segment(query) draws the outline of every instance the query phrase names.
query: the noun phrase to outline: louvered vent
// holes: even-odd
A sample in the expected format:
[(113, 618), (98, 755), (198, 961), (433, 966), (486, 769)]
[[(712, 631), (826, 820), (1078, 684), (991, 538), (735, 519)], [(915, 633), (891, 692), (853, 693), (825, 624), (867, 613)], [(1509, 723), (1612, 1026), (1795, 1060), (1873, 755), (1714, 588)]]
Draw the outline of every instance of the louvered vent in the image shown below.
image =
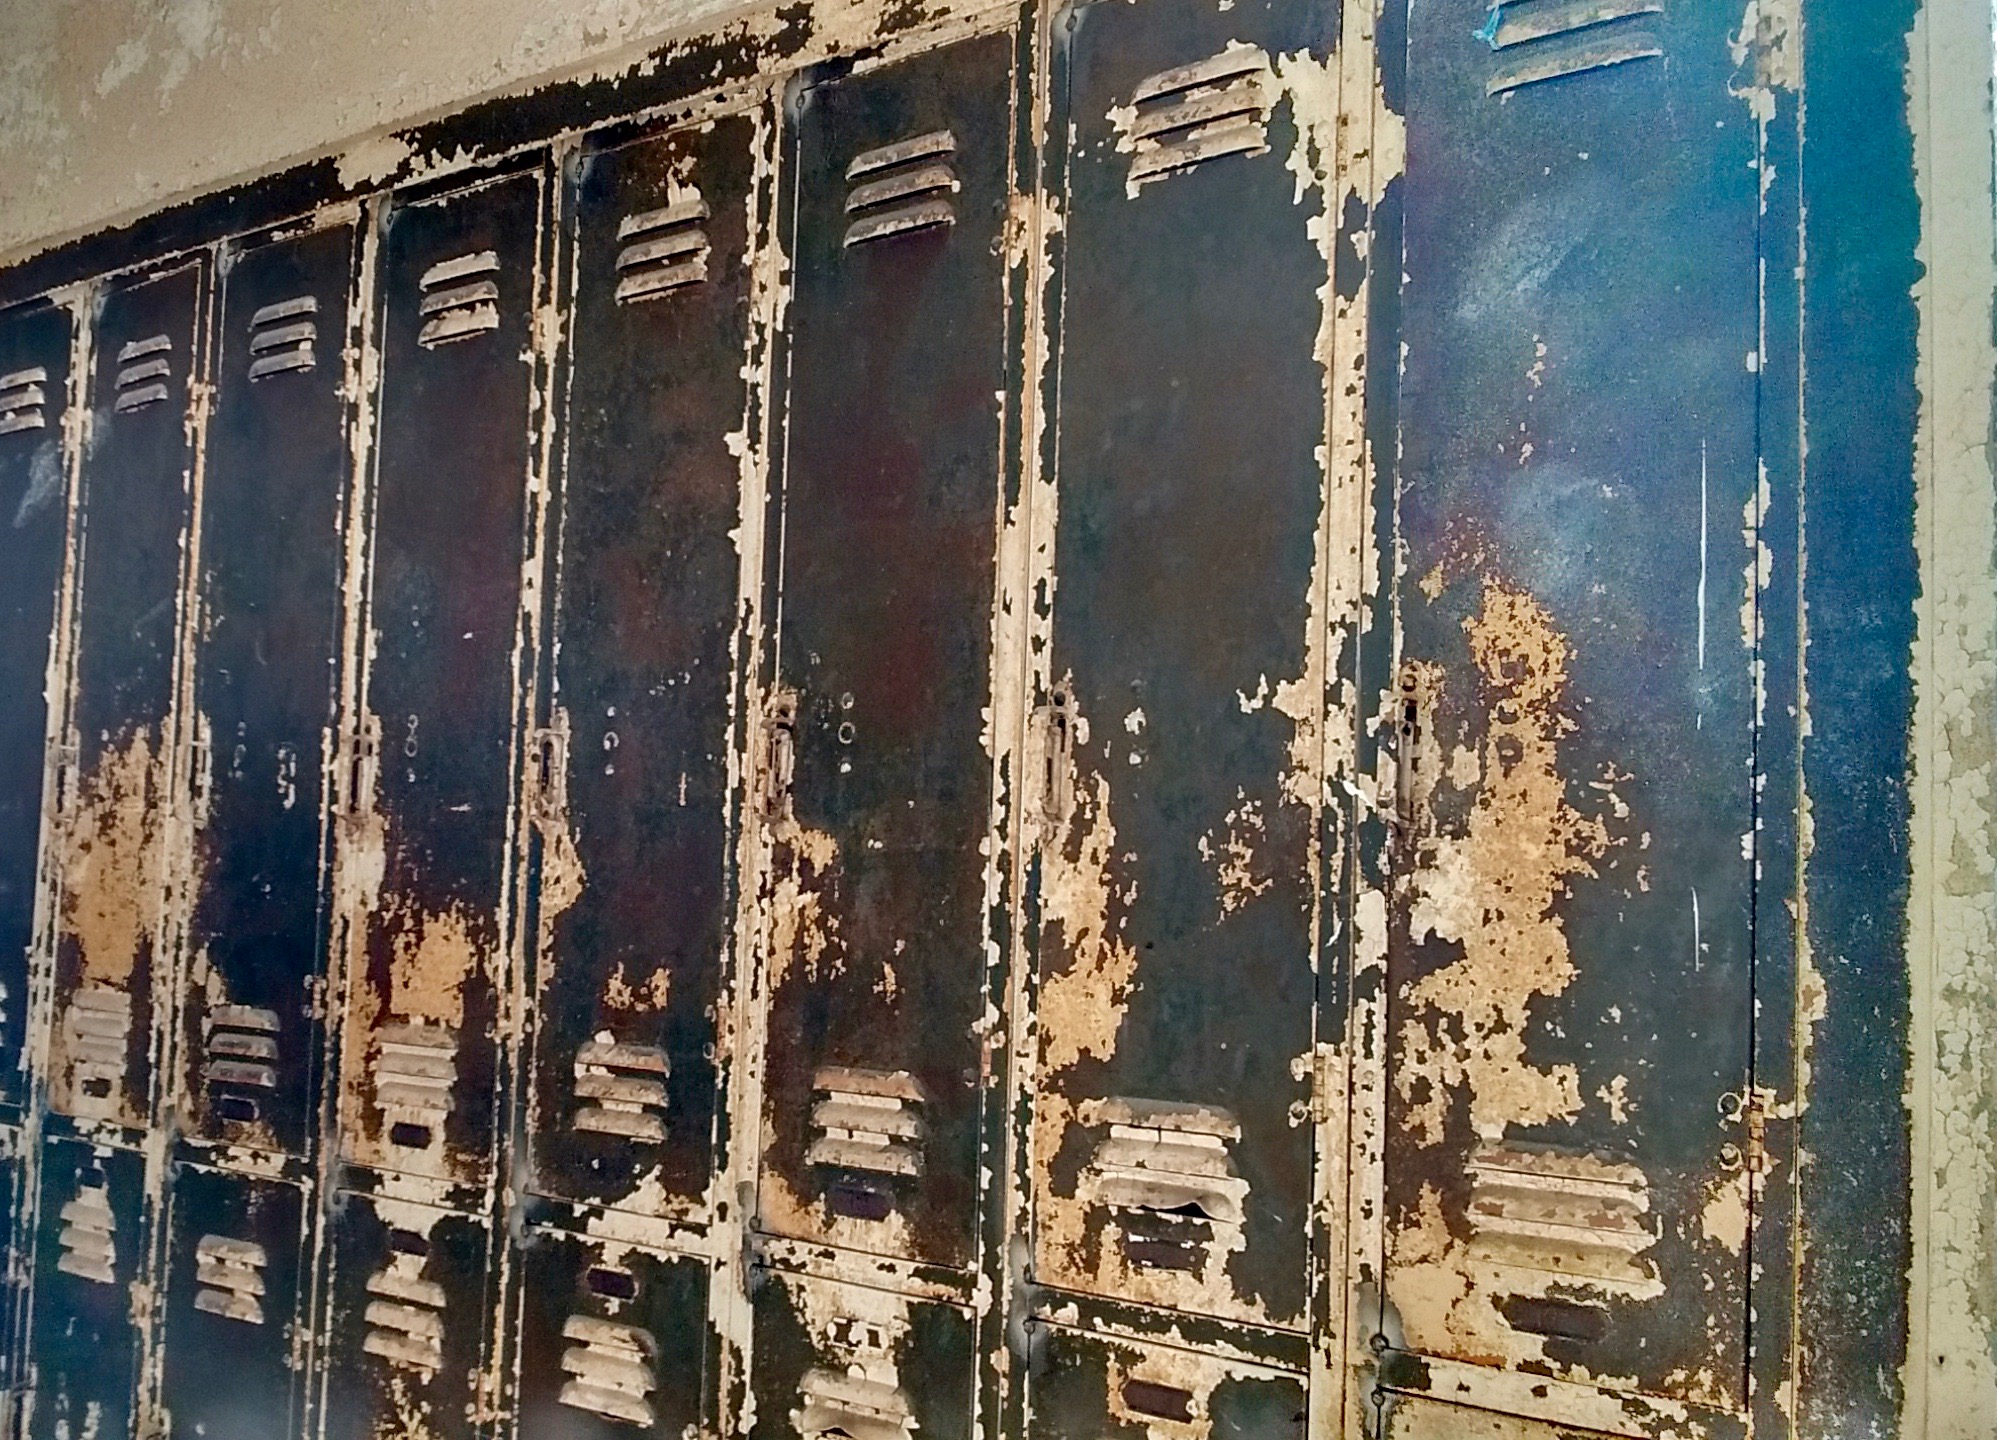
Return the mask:
[(269, 1259), (263, 1247), (252, 1242), (211, 1234), (199, 1239), (196, 1250), (196, 1280), (199, 1287), (193, 1302), (195, 1310), (255, 1325), (263, 1325), (265, 1318), (261, 1302), (265, 1287), (262, 1273)]
[(369, 1278), (365, 1286), (371, 1297), (364, 1314), (363, 1350), (402, 1367), (433, 1373), (442, 1366), (442, 1314), (448, 1301), (441, 1285), (422, 1276), (429, 1249), (427, 1238), (412, 1231), (393, 1230), (388, 1234), (391, 1256), (387, 1264)]
[(1241, 1136), (1238, 1123), (1226, 1112), (1204, 1106), (1114, 1098), (1101, 1107), (1110, 1129), (1082, 1180), (1089, 1199), (1109, 1210), (1121, 1235), (1124, 1255), (1133, 1266), (1154, 1269), (1201, 1271), (1211, 1256), (1229, 1251), (1242, 1226), (1247, 1183), (1235, 1173), (1228, 1147)]
[(704, 226), (710, 214), (704, 199), (697, 192), (659, 208), (627, 216), (619, 222), (618, 235), (621, 247), (616, 260), (617, 278), (614, 298), (620, 303), (630, 303), (657, 297), (706, 279), (709, 245)]
[(573, 1314), (565, 1320), (562, 1334), (573, 1343), (565, 1349), (561, 1364), (567, 1378), (558, 1397), (560, 1403), (647, 1429), (656, 1421), (648, 1396), (657, 1388), (655, 1338), (643, 1329), (584, 1314)]
[(457, 1032), (453, 1029), (429, 1023), (386, 1024), (379, 1032), (375, 1088), (376, 1099), (386, 1121), (389, 1143), (407, 1149), (428, 1149), (436, 1139), (451, 1108), (456, 1069)]
[(114, 1241), (116, 1225), (108, 1194), (108, 1183), (100, 1170), (91, 1167), (80, 1172), (75, 1196), (63, 1205), (60, 1215), (63, 1226), (57, 1238), (61, 1252), (57, 1262), (58, 1271), (107, 1286), (115, 1283), (116, 1247)]
[(203, 1076), (215, 1098), (216, 1108), (226, 1118), (243, 1122), (258, 1119), (260, 1094), (276, 1089), (279, 1019), (274, 1010), (231, 1004), (215, 1006), (208, 1015)]
[(81, 986), (73, 996), (63, 1019), (72, 1088), (82, 1096), (97, 1100), (108, 1100), (126, 1072), (128, 1043), (132, 1024), (132, 1000), (130, 994), (96, 984)]
[(1474, 1152), (1467, 1165), (1471, 1185), (1468, 1215), (1473, 1251), (1483, 1258), (1511, 1267), (1600, 1282), (1628, 1282), (1646, 1279), (1649, 1271), (1637, 1257), (1657, 1240), (1648, 1219), (1649, 1205), (1646, 1178), (1638, 1167), (1587, 1155), (1486, 1145)]
[(908, 1396), (894, 1382), (896, 1374), (890, 1351), (890, 1338), (877, 1327), (846, 1322), (835, 1325), (834, 1345), (844, 1363), (840, 1368), (815, 1368), (808, 1371), (800, 1384), (800, 1406), (791, 1416), (801, 1440), (909, 1440), (917, 1428)]
[(45, 367), (36, 366), (0, 375), (0, 435), (45, 428), (45, 417), (47, 372)]
[(499, 324), (497, 275), (500, 267), (496, 251), (484, 250), (434, 264), (420, 277), (420, 314), (425, 318), (418, 334), (419, 343), (427, 349), (496, 329)]
[(607, 1039), (594, 1039), (582, 1045), (575, 1063), (575, 1095), (580, 1103), (573, 1122), (575, 1129), (656, 1143), (665, 1139), (663, 1116), (667, 1101), (666, 1080), (670, 1067), (664, 1051), (658, 1047), (613, 1042)]
[(316, 364), (316, 314), (319, 307), (317, 297), (305, 295), (260, 307), (251, 317), (250, 325), (248, 378), (254, 382), (275, 374), (314, 369)]
[(828, 1206), (836, 1213), (862, 1219), (883, 1219), (895, 1205), (889, 1181), (919, 1177), (923, 1168), (923, 1091), (908, 1072), (880, 1072), (828, 1066), (814, 1076), (813, 1137), (807, 1150), (806, 1163), (833, 1171), (826, 1190)]
[(135, 411), (169, 399), (168, 380), (172, 374), (171, 359), (172, 343), (168, 336), (162, 334), (124, 344), (119, 351), (113, 410), (118, 413)]
[(1485, 83), (1487, 95), (1498, 96), (1533, 84), (1661, 56), (1663, 51), (1655, 26), (1646, 18), (1662, 15), (1661, 0), (1491, 0), (1485, 24), (1475, 33), (1496, 52), (1496, 67)]
[(1136, 87), (1130, 106), (1111, 116), (1122, 133), (1121, 147), (1131, 153), (1130, 190), (1224, 156), (1263, 154), (1274, 91), (1268, 57), (1258, 48), (1237, 44), (1211, 58), (1154, 74)]
[(954, 195), (961, 187), (954, 169), (955, 140), (950, 130), (938, 130), (859, 154), (849, 165), (845, 176), (852, 184), (844, 208), (850, 220), (843, 240), (847, 247), (907, 232), (954, 224)]

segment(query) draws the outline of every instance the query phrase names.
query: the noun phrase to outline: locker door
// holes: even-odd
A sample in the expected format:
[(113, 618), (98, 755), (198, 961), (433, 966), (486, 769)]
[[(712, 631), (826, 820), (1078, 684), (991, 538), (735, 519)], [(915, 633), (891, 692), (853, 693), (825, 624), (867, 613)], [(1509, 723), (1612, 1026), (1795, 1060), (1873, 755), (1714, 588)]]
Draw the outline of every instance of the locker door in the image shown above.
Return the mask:
[(307, 1347), (297, 1327), (304, 1220), (303, 1193), (298, 1186), (184, 1165), (175, 1167), (164, 1318), (162, 1404), (171, 1432), (211, 1440), (278, 1440), (298, 1432), (295, 1388)]
[(518, 630), (533, 387), (533, 326), (543, 179), (531, 172), (397, 207), (388, 218), (379, 267), (381, 365), (368, 626), (372, 655), (357, 743), (356, 808), (346, 822), (337, 869), (357, 895), (343, 1040), (340, 1120), (344, 1155), (354, 1162), (463, 1181), (477, 1180), (487, 1164), (493, 1136), (497, 998), (504, 975)]
[(1481, 1366), (1566, 1378), (1731, 1409), (1743, 1404), (1750, 1023), (1758, 583), (1794, 560), (1756, 532), (1757, 128), (1728, 56), (1734, 19), (1698, 5), (1537, 8), (1502, 2), (1474, 38), (1447, 9), (1411, 6), (1402, 414), (1400, 760), (1405, 813), (1390, 969), (1385, 1292), (1413, 1358), (1388, 1364), (1389, 1380), (1451, 1375), (1452, 1392), (1475, 1402)]
[(491, 1395), (484, 1371), (492, 1305), (487, 1288), (488, 1228), (483, 1220), (388, 1196), (336, 1195), (330, 1220), (331, 1312), (320, 1329), (327, 1351), (322, 1429), (327, 1440), (374, 1440), (389, 1435), (425, 1440), (457, 1440), (472, 1435)]
[(1329, 21), (1322, 6), (1151, 0), (1076, 7), (1066, 27), (1065, 265), (1060, 286), (1052, 655), (1041, 705), (1039, 1070), (1034, 1098), (1035, 1278), (1062, 1287), (1268, 1325), (1304, 1325), (1313, 1131), (1292, 1113), (1308, 1096), (1317, 943), (1335, 929), (1317, 880), (1340, 819), (1323, 801), (1327, 725), (1352, 728), (1350, 715), (1326, 712), (1329, 636), (1349, 637), (1350, 612), (1326, 613), (1329, 596), (1347, 596), (1357, 534), (1329, 532), (1324, 366), (1317, 354), (1327, 267), (1311, 228), (1327, 223), (1322, 189), (1298, 189), (1316, 143), (1290, 77), (1325, 64)]
[(756, 120), (742, 116), (593, 154), (584, 160), (577, 199), (575, 280), (551, 744), (564, 746), (565, 793), (542, 822), (559, 828), (544, 849), (530, 1140), (538, 1188), (557, 1195), (669, 1212), (695, 1208), (707, 1185), (716, 1103), (715, 1043), (720, 967), (730, 931), (730, 762), (739, 568), (736, 533), (747, 505), (730, 437), (744, 434), (749, 300), (749, 213)]
[(47, 740), (49, 662), (68, 516), (65, 434), (73, 315), (64, 306), (36, 305), (0, 313), (0, 694), (8, 697), (0, 712), (0, 1104), (20, 1105), (26, 1094), (25, 1047), (30, 953), (34, 932)]
[(149, 277), (115, 282), (101, 295), (95, 324), (89, 441), (84, 465), (76, 663), (69, 738), (76, 776), (57, 834), (62, 878), (48, 1103), (58, 1113), (143, 1127), (150, 1113), (155, 969), (164, 963), (162, 899), (177, 860), (167, 849), (178, 788), (171, 782), (176, 647), (181, 618), (182, 562), (192, 487), (191, 378), (200, 373), (199, 324), (205, 304), (206, 264), (197, 258)]
[(117, 1436), (129, 1434), (139, 1335), (135, 1315), (146, 1277), (148, 1244), (142, 1221), (145, 1159), (137, 1153), (49, 1137), (43, 1144), (32, 1336), (29, 1353), (34, 1391), (28, 1433), (35, 1440), (70, 1440), (83, 1435)]
[(1106, 1440), (1180, 1440), (1195, 1435), (1216, 1440), (1301, 1440), (1307, 1429), (1303, 1378), (1200, 1353), (1103, 1337), (1032, 1323), (1027, 1440), (1064, 1440), (1081, 1435)]
[(1001, 229), (1007, 207), (1012, 39), (1002, 34), (962, 41), (888, 68), (808, 88), (796, 99), (794, 276), (775, 691), (765, 729), (769, 1014), (761, 1223), (772, 1232), (945, 1263), (967, 1260), (977, 1184), (976, 1134), (993, 764), (986, 747), (998, 494), (999, 396), (1004, 388)]
[(196, 881), (190, 940), (191, 971), (181, 1015), (184, 1107), (203, 1138), (304, 1153), (316, 1037), (312, 987), (321, 970), (320, 920), (324, 766), (337, 697), (342, 501), (347, 459), (342, 396), (348, 284), (355, 238), (353, 225), (339, 225), (236, 252), (224, 278), (214, 412), (209, 431), (199, 549), (201, 626), (194, 666)]
[(522, 1312), (518, 1336), (520, 1440), (625, 1440), (638, 1435), (670, 1440), (698, 1433), (704, 1408), (709, 1269), (703, 1260), (670, 1257), (621, 1244), (535, 1229), (525, 1233)]

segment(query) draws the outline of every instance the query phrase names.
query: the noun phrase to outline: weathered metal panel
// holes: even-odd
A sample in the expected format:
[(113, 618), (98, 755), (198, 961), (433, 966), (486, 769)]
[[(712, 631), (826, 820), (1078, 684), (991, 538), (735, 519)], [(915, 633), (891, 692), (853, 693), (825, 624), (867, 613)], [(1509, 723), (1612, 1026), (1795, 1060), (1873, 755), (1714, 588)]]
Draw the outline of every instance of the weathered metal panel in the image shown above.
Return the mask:
[(178, 1165), (172, 1179), (170, 1234), (162, 1311), (153, 1318), (161, 1328), (160, 1422), (176, 1433), (211, 1440), (269, 1440), (297, 1433), (312, 1338), (309, 1324), (299, 1325), (306, 1215), (303, 1190), (293, 1184), (245, 1177), (191, 1165)]
[(720, 978), (732, 931), (731, 793), (741, 513), (761, 496), (743, 497), (740, 450), (745, 423), (754, 116), (737, 116), (585, 156), (578, 179), (557, 618), (552, 628), (553, 714), (546, 733), (544, 789), (536, 820), (543, 828), (530, 1135), (537, 1189), (664, 1214), (698, 1209), (707, 1188), (715, 1132)]
[(522, 1439), (611, 1440), (640, 1434), (672, 1440), (700, 1431), (706, 1385), (708, 1266), (701, 1260), (660, 1254), (615, 1241), (585, 1238), (537, 1228), (526, 1231), (522, 1244), (523, 1295), (516, 1337), (519, 1373), (518, 1434)]
[(193, 735), (195, 872), (181, 1021), (181, 1110), (200, 1137), (303, 1154), (311, 1119), (323, 953), (322, 840), (337, 694), (342, 566), (341, 514), (348, 460), (342, 391), (354, 225), (340, 224), (234, 251), (223, 276), (213, 409), (203, 481)]
[(543, 178), (535, 171), (395, 207), (386, 222), (379, 269), (380, 363), (365, 698), (353, 734), (353, 802), (337, 837), (336, 896), (350, 923), (339, 1111), (343, 1154), (354, 1162), (471, 1182), (490, 1164), (499, 1000), (507, 967), (510, 838), (514, 828), (516, 679), (536, 327)]
[(764, 1269), (754, 1274), (753, 1422), (749, 1440), (910, 1440), (968, 1440), (972, 1433), (971, 1396), (976, 1357), (971, 1316), (959, 1307), (909, 1298), (883, 1290)]
[(1599, 1432), (1418, 1399), (1393, 1399), (1386, 1412), (1385, 1440), (1585, 1440), (1601, 1436)]
[(796, 96), (789, 375), (775, 690), (763, 721), (761, 805), (767, 829), (768, 1068), (759, 1223), (772, 1232), (949, 1264), (968, 1260), (978, 1184), (977, 1135), (992, 769), (987, 721), (998, 500), (998, 395), (1005, 389), (1001, 232), (1007, 209), (1012, 39), (1003, 33), (962, 41), (876, 71), (809, 86)]
[(9, 698), (0, 711), (0, 1103), (19, 1105), (25, 1097), (30, 955), (35, 931), (49, 708), (49, 663), (68, 525), (67, 445), (73, 313), (67, 306), (40, 304), (0, 313), (0, 692)]
[(327, 1223), (330, 1258), (330, 1305), (320, 1324), (319, 1340), (326, 1356), (322, 1409), (317, 1418), (324, 1440), (371, 1440), (388, 1433), (416, 1440), (457, 1440), (475, 1434), (492, 1400), (485, 1369), (495, 1299), (487, 1286), (490, 1231), (485, 1220), (386, 1195), (336, 1194)]
[(1302, 1440), (1307, 1428), (1303, 1378), (1195, 1351), (1144, 1345), (1036, 1323), (1030, 1327), (1028, 1440), (1062, 1440), (1079, 1435), (1107, 1440), (1177, 1440), (1194, 1435), (1215, 1440)]
[(182, 579), (194, 474), (207, 264), (195, 257), (160, 273), (113, 282), (101, 293), (95, 320), (88, 442), (84, 459), (75, 674), (65, 760), (72, 768), (54, 838), (61, 878), (48, 1092), (52, 1110), (142, 1128), (151, 1112), (157, 970), (169, 964), (166, 908), (180, 869), (175, 845), (183, 796), (174, 780), (176, 656), (182, 617)]
[(88, 1434), (108, 1437), (129, 1434), (140, 1337), (137, 1298), (145, 1293), (150, 1243), (144, 1222), (144, 1159), (140, 1154), (54, 1137), (43, 1143), (31, 1343), (28, 1352), (34, 1393), (27, 1432), (35, 1440), (71, 1440)]
[(1397, 733), (1401, 880), (1390, 964), (1386, 1299), (1395, 1340), (1412, 1352), (1724, 1409), (1742, 1406), (1749, 1181), (1763, 1099), (1751, 1088), (1749, 1041), (1760, 999), (1751, 972), (1761, 587), (1794, 557), (1758, 526), (1768, 501), (1756, 485), (1756, 143), (1750, 106), (1732, 91), (1734, 18), (1702, 6), (1630, 7), (1584, 32), (1566, 28), (1580, 13), (1502, 4), (1475, 37), (1452, 15), (1417, 8), (1410, 16), (1400, 575), (1403, 660), (1391, 721)]
[[(1298, 1112), (1309, 1109), (1326, 727), (1325, 370), (1318, 357), (1324, 195), (1299, 188), (1321, 117), (1275, 66), (1321, 67), (1329, 51), (1328, 16), (1308, 6), (1170, 3), (1076, 8), (1065, 26), (1065, 242), (1058, 366), (1052, 656), (1039, 712), (1039, 1072), (1034, 1091), (1035, 1278), (1044, 1283), (1287, 1327), (1304, 1325), (1313, 1132)], [(1331, 537), (1342, 558), (1358, 550), (1357, 534)]]

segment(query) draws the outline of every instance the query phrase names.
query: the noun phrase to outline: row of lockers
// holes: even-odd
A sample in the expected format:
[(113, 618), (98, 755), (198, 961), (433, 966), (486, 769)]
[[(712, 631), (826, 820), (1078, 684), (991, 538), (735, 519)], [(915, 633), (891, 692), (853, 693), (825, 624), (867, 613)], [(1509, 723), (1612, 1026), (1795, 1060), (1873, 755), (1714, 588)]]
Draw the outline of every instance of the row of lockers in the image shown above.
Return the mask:
[[(679, 1433), (726, 1424), (773, 1436), (1298, 1434), (1379, 1414), (1353, 1374), (1615, 1426), (1667, 1411), (1721, 1435), (1744, 1406), (1750, 1188), (1762, 1168), (1750, 1056), (1760, 586), (1775, 568), (1755, 507), (1755, 179), (1722, 120), (1736, 101), (1702, 16), (1516, 14), (1404, 81), (1426, 190), (1399, 195), (1386, 115), (1342, 88), (1334, 14), (1278, 0), (1077, 6), (632, 122), (138, 267), (0, 315), (0, 498), (12, 505), (0, 646), (0, 1095), (19, 1131), (16, 1380), (38, 1438), (168, 1426), (205, 1434)], [(1514, 170), (1559, 164), (1568, 218), (1618, 216), (1617, 242), (1526, 264)], [(1676, 395), (1703, 417), (1697, 443), (1637, 450), (1599, 414), (1604, 392)], [(1742, 638), (1707, 623), (1707, 555), (1728, 514), (1749, 517)], [(1618, 328), (1675, 338), (1604, 370)], [(1669, 76), (1676, 128), (1643, 122)]]

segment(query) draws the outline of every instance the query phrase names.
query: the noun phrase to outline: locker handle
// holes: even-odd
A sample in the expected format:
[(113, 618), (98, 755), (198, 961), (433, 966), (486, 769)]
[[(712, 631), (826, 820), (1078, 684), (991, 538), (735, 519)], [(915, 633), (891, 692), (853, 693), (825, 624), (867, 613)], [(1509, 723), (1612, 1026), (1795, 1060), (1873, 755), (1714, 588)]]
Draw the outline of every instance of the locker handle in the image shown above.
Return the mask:
[(1043, 815), (1050, 825), (1059, 826), (1066, 823), (1072, 808), (1072, 762), (1074, 743), (1074, 722), (1072, 697), (1066, 686), (1056, 686), (1043, 710), (1043, 742), (1041, 788), (1041, 800)]
[(369, 803), (374, 793), (379, 753), (380, 735), (379, 722), (372, 716), (366, 716), (357, 725), (352, 734), (351, 762), (348, 774), (348, 792), (345, 797), (345, 808), (352, 813), (358, 813)]
[(763, 726), (763, 752), (761, 808), (765, 819), (774, 822), (786, 819), (791, 815), (796, 747), (797, 695), (790, 690), (779, 690), (772, 695), (766, 709)]

